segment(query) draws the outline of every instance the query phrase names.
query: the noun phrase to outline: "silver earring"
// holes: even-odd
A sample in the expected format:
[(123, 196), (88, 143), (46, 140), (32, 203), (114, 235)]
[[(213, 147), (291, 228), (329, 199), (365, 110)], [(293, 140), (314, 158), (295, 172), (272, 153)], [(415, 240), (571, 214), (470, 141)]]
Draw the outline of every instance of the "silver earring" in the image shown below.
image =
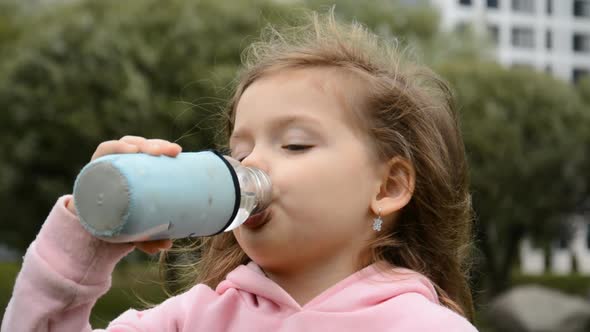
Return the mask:
[(381, 208), (379, 208), (378, 211), (378, 217), (373, 219), (373, 230), (377, 231), (377, 232), (381, 231), (383, 221), (381, 217)]

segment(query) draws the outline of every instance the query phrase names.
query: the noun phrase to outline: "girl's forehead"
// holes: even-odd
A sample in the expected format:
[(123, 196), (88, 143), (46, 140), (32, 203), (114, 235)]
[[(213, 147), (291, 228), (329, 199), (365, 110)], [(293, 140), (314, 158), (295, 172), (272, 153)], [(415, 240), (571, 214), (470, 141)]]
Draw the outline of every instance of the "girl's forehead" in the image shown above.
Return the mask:
[(273, 82), (270, 84), (277, 84), (282, 85), (292, 83), (303, 85), (321, 92), (332, 92), (349, 89), (356, 83), (357, 79), (349, 72), (343, 68), (331, 66), (316, 66), (312, 67), (299, 67), (268, 70), (253, 82), (250, 86), (266, 82)]
[(360, 78), (344, 69), (335, 67), (312, 67), (308, 68), (293, 68), (277, 70), (266, 73), (257, 79), (244, 91), (237, 104), (235, 118), (236, 127), (240, 127), (240, 123), (256, 116), (261, 121), (277, 117), (293, 117), (297, 115), (315, 115), (330, 121), (343, 120), (357, 128), (362, 121), (358, 112), (363, 99), (362, 93), (364, 89)]

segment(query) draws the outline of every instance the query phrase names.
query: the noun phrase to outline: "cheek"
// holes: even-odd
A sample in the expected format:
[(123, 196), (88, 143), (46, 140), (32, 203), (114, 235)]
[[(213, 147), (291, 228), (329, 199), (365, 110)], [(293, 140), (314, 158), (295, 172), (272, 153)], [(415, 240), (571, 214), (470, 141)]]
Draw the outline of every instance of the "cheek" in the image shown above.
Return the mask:
[(364, 218), (369, 208), (371, 179), (362, 172), (367, 168), (357, 161), (353, 162), (349, 160), (337, 160), (333, 158), (328, 158), (324, 161), (318, 161), (299, 167), (282, 168), (283, 172), (276, 175), (273, 180), (280, 194), (279, 200), (282, 208), (292, 217), (297, 218), (299, 222), (327, 222), (331, 220), (354, 219)]

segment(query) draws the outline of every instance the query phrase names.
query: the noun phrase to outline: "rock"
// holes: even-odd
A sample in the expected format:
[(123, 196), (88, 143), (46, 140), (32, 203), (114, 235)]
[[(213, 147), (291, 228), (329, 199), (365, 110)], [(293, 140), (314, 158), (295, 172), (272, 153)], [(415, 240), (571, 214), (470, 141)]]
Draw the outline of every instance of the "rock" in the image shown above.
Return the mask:
[(488, 316), (491, 324), (500, 331), (513, 332), (586, 332), (590, 331), (590, 303), (580, 297), (570, 296), (554, 290), (534, 285), (529, 285), (514, 288), (493, 300), (488, 312)]

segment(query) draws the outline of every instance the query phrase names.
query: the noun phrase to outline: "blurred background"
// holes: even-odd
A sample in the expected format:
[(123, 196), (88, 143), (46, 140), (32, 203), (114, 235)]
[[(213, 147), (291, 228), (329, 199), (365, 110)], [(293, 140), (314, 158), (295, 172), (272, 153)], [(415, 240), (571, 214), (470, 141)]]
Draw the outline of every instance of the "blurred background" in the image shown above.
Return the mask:
[[(257, 37), (263, 25), (289, 23), (302, 7), (324, 11), (335, 4), (338, 17), (347, 20), (356, 19), (384, 37), (397, 38), (406, 51), (450, 81), (455, 91), (471, 169), (472, 192), (476, 213), (473, 288), (478, 313), (476, 324), (481, 331), (590, 331), (590, 0), (372, 0), (368, 1), (276, 0), (0, 0), (0, 245), (0, 313), (6, 307), (23, 254), (58, 196), (72, 192), (74, 178), (100, 142), (129, 134), (163, 138), (180, 143), (186, 152), (214, 147), (220, 135), (216, 122), (240, 62), (241, 50)], [(158, 283), (156, 258), (133, 253), (116, 268), (112, 290), (100, 299), (92, 315), (93, 328), (102, 327), (129, 307), (142, 308), (142, 301), (159, 302), (165, 297)]]

